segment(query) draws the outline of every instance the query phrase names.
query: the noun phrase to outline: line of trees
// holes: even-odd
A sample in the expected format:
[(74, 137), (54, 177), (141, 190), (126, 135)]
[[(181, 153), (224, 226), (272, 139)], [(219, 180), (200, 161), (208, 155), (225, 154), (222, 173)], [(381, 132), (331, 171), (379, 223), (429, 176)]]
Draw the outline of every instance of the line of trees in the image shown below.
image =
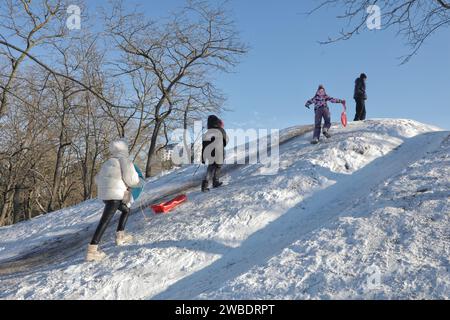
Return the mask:
[(120, 1), (112, 1), (94, 21), (88, 17), (89, 9), (81, 4), (83, 16), (80, 30), (68, 30), (66, 26), (68, 3), (64, 0), (0, 0), (0, 226), (11, 224), (72, 205), (95, 196), (95, 176), (101, 164), (107, 156), (109, 141), (118, 138), (127, 138), (135, 161), (145, 168), (145, 175), (150, 176), (155, 155), (167, 142), (171, 130), (182, 127), (188, 128), (192, 122), (211, 112), (219, 112), (223, 109), (225, 98), (214, 82), (217, 73), (231, 71), (248, 49), (241, 40), (229, 13), (223, 5), (214, 5), (201, 1), (190, 1), (166, 18), (153, 19), (134, 8), (128, 8)]

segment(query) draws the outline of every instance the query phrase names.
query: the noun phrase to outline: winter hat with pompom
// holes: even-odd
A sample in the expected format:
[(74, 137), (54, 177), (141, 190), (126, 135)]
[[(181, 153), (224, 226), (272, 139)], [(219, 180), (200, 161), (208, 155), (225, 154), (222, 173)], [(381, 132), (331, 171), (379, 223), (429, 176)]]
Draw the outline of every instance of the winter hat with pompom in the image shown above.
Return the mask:
[(321, 84), (320, 84), (317, 90), (316, 95), (319, 95), (319, 92), (322, 88), (324, 90), (324, 94), (326, 94), (324, 86)]

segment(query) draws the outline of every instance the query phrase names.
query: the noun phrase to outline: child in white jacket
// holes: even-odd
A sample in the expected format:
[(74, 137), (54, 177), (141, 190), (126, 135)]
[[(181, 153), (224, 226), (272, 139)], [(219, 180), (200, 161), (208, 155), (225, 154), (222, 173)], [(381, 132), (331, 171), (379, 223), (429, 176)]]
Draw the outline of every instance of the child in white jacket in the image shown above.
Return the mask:
[(99, 173), (96, 177), (96, 183), (98, 187), (98, 198), (104, 201), (105, 207), (103, 214), (88, 249), (86, 261), (100, 261), (107, 255), (98, 249), (99, 243), (109, 223), (117, 210), (122, 212), (116, 234), (116, 245), (123, 245), (133, 241), (132, 236), (124, 234), (125, 227), (130, 211), (131, 194), (130, 188), (137, 186), (140, 182), (138, 174), (135, 169), (133, 164), (129, 159), (128, 145), (124, 140), (113, 141), (110, 145), (110, 150), (111, 158), (103, 164)]

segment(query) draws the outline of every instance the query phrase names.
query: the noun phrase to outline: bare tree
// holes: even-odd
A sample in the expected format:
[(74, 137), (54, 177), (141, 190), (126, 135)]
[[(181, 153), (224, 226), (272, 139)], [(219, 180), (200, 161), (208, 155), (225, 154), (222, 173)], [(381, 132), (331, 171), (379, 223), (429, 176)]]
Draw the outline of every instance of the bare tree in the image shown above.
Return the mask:
[[(116, 127), (114, 121), (105, 121), (105, 119), (111, 120), (110, 116), (106, 114), (104, 110), (108, 110), (108, 106), (89, 91), (85, 90), (78, 95), (76, 111), (73, 114), (72, 124), (73, 130), (73, 142), (71, 146), (75, 154), (77, 163), (81, 171), (75, 174), (80, 177), (82, 185), (82, 199), (86, 200), (94, 197), (94, 177), (98, 170), (100, 162), (103, 160), (109, 142), (117, 137), (114, 133)], [(97, 40), (95, 36), (85, 35), (82, 42), (77, 47), (74, 51), (75, 60), (80, 62), (79, 63), (83, 81), (93, 87), (104, 95), (108, 95), (103, 93), (107, 90), (108, 85), (106, 80), (107, 76), (103, 69), (105, 62), (105, 55), (101, 48), (97, 47)]]
[(11, 63), (6, 77), (6, 81), (2, 88), (0, 96), (0, 118), (3, 116), (7, 107), (7, 99), (20, 66), (30, 53), (33, 48), (42, 44), (51, 39), (63, 36), (62, 20), (63, 8), (62, 1), (50, 1), (46, 0), (38, 5), (34, 5), (31, 1), (21, 0), (2, 0), (0, 3), (1, 10), (0, 15), (0, 41), (11, 43), (20, 43), (24, 45), (23, 51), (17, 54), (14, 50), (7, 46), (0, 47), (0, 56), (4, 56)]
[(45, 167), (44, 157), (49, 149), (49, 137), (47, 128), (51, 127), (48, 119), (41, 108), (45, 104), (43, 96), (42, 84), (44, 80), (29, 67), (26, 72), (29, 77), (28, 81), (18, 73), (17, 78), (22, 80), (19, 85), (15, 85), (14, 97), (24, 97), (19, 99), (15, 98), (10, 100), (11, 107), (8, 113), (8, 121), (2, 123), (0, 130), (1, 135), (0, 154), (0, 164), (2, 168), (0, 176), (0, 189), (1, 193), (0, 208), (0, 225), (17, 222), (22, 214), (22, 209), (26, 209), (31, 216), (31, 204), (30, 193), (33, 188), (41, 188), (40, 181), (47, 185), (43, 187), (48, 189), (47, 178), (41, 179), (42, 175), (38, 167)]
[(337, 18), (347, 21), (349, 27), (342, 30), (339, 35), (335, 37), (331, 37), (326, 41), (320, 42), (326, 44), (343, 40), (347, 40), (363, 31), (366, 27), (366, 21), (370, 18), (371, 12), (366, 9), (373, 5), (378, 5), (381, 10), (382, 27), (385, 29), (392, 28), (397, 28), (398, 35), (404, 36), (407, 44), (411, 49), (409, 53), (401, 58), (403, 64), (407, 62), (415, 55), (416, 55), (424, 43), (433, 33), (450, 25), (450, 3), (445, 0), (342, 0), (321, 0), (323, 2), (307, 14), (312, 14), (321, 9), (332, 6), (342, 8), (344, 12)]
[(164, 124), (173, 113), (182, 96), (180, 94), (186, 87), (203, 93), (204, 85), (199, 85), (196, 80), (206, 78), (215, 71), (227, 72), (238, 63), (239, 57), (247, 51), (246, 47), (240, 40), (234, 24), (229, 18), (227, 11), (221, 6), (213, 7), (202, 1), (191, 1), (180, 11), (173, 13), (172, 17), (164, 21), (150, 21), (141, 14), (135, 12), (126, 13), (121, 3), (117, 2), (111, 15), (107, 17), (108, 32), (114, 40), (122, 55), (122, 60), (117, 64), (120, 68), (120, 74), (127, 74), (142, 70), (148, 74), (150, 79), (154, 84), (153, 100), (146, 112), (152, 115), (152, 131), (147, 155), (146, 176), (152, 175), (151, 168), (152, 158), (157, 150), (157, 141)]
[(103, 160), (108, 157), (108, 146), (111, 140), (121, 137), (127, 137), (134, 160), (146, 162), (146, 175), (151, 175), (151, 162), (154, 155), (168, 144), (171, 131), (179, 127), (188, 128), (195, 120), (203, 118), (205, 113), (222, 111), (224, 96), (214, 84), (214, 76), (219, 72), (229, 72), (246, 50), (246, 45), (242, 44), (227, 11), (222, 6), (212, 7), (205, 2), (190, 2), (168, 18), (152, 22), (140, 14), (128, 13), (117, 3), (107, 17), (107, 33), (89, 34), (89, 27), (70, 35), (64, 29), (66, 0), (0, 0), (0, 128), (0, 226), (10, 224), (71, 205), (95, 196), (94, 178)]

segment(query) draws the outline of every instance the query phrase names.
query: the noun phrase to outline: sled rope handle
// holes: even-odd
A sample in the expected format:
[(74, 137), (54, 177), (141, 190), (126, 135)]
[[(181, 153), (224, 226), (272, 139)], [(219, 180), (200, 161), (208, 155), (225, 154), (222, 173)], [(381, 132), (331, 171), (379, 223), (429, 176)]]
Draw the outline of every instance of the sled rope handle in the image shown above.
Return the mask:
[[(139, 209), (143, 217), (146, 222), (150, 221), (151, 219), (149, 218), (145, 215), (143, 207), (144, 207), (143, 202), (141, 199), (139, 202)], [(144, 180), (144, 182), (142, 186), (142, 190), (144, 190), (148, 182)]]
[(147, 217), (144, 212), (142, 202), (141, 202), (139, 206), (141, 213), (143, 217), (146, 222), (150, 221), (150, 218)]

